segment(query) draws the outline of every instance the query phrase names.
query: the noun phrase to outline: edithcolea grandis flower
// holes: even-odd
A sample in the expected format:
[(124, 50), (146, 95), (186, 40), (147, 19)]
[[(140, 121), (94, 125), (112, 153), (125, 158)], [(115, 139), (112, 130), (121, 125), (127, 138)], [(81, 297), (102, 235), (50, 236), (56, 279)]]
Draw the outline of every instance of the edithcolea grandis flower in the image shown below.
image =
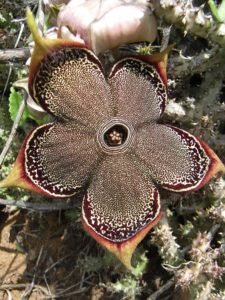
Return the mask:
[(225, 171), (224, 165), (213, 151), (200, 139), (179, 128), (159, 123), (167, 101), (166, 62), (168, 51), (153, 55), (126, 57), (116, 62), (107, 73), (97, 56), (89, 49), (82, 44), (61, 39), (49, 40), (39, 36), (32, 14), (28, 10), (28, 21), (35, 43), (30, 67), (29, 90), (33, 99), (55, 118), (54, 122), (40, 126), (31, 131), (24, 141), (13, 169), (7, 178), (0, 183), (0, 187), (18, 186), (39, 193), (44, 196), (61, 198), (79, 195), (83, 195), (82, 208), (82, 221), (85, 228), (99, 243), (116, 255), (127, 268), (131, 268), (131, 257), (137, 245), (158, 221), (162, 213), (158, 186), (176, 192), (187, 192), (199, 189), (216, 173)]

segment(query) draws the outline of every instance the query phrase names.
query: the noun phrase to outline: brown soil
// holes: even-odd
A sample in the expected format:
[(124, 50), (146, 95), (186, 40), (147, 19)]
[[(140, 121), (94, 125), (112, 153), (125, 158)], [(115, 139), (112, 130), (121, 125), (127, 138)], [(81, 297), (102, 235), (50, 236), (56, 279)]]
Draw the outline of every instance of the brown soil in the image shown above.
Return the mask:
[(0, 241), (0, 299), (5, 300), (14, 299), (12, 300), (23, 299), (37, 300), (44, 299), (88, 299), (97, 300), (102, 298), (103, 291), (95, 282), (95, 277), (93, 273), (88, 273), (80, 265), (81, 257), (88, 254), (90, 250), (97, 255), (101, 255), (101, 251), (90, 238), (85, 235), (79, 223), (71, 227), (62, 213), (53, 213), (43, 214), (20, 211), (16, 211), (12, 213), (2, 212), (1, 216)]

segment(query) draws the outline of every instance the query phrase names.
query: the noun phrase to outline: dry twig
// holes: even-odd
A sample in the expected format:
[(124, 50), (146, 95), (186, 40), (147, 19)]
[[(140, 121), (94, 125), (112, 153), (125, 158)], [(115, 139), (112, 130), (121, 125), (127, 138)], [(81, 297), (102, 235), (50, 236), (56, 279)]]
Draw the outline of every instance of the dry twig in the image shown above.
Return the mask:
[[(11, 76), (12, 70), (12, 64), (10, 64), (10, 66), (7, 79), (6, 82), (2, 95), (2, 99), (1, 97), (2, 100), (4, 96), (8, 86), (9, 81)], [(24, 30), (24, 23), (22, 23), (20, 29), (17, 39), (15, 43), (14, 48), (18, 48), (17, 47), (21, 38), (22, 34)]]
[(150, 296), (146, 299), (149, 300), (157, 300), (161, 299), (161, 295), (168, 291), (170, 289), (175, 285), (174, 278), (173, 278), (169, 280), (160, 288), (160, 289), (155, 292)]
[(32, 281), (28, 287), (23, 293), (21, 297), (21, 300), (28, 300), (32, 292), (35, 285), (36, 275), (37, 269), (39, 265), (40, 261), (43, 251), (43, 246), (42, 246), (39, 253), (35, 266), (34, 271), (33, 277)]
[(45, 212), (53, 211), (66, 210), (77, 207), (81, 203), (78, 201), (70, 201), (66, 200), (50, 202), (42, 203), (37, 203), (39, 202), (34, 203), (26, 201), (18, 200), (12, 200), (0, 199), (0, 205), (13, 206), (20, 208), (34, 211)]
[(14, 62), (25, 61), (27, 60), (30, 55), (30, 51), (28, 47), (26, 48), (8, 49), (4, 50), (0, 50), (0, 63)]

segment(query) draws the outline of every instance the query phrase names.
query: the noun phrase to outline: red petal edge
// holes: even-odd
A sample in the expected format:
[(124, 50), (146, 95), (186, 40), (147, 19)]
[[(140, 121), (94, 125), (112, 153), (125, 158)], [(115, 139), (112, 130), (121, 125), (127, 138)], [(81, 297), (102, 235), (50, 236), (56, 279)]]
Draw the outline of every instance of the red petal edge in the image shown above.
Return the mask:
[(0, 188), (14, 187), (18, 187), (29, 190), (29, 191), (33, 192), (38, 193), (45, 197), (58, 198), (62, 198), (69, 197), (75, 194), (75, 189), (70, 191), (71, 192), (61, 194), (57, 192), (57, 194), (40, 187), (32, 181), (32, 180), (28, 175), (26, 171), (26, 152), (27, 146), (32, 139), (33, 133), (34, 135), (37, 130), (39, 130), (44, 127), (45, 129), (49, 129), (54, 123), (50, 123), (38, 127), (34, 129), (28, 134), (24, 140), (18, 155), (14, 166), (10, 173), (4, 180), (0, 182)]
[(55, 42), (55, 44), (52, 43), (52, 46), (49, 42), (49, 48), (46, 48), (44, 53), (44, 51), (40, 54), (39, 55), (38, 50), (34, 49), (34, 51), (32, 55), (31, 62), (29, 69), (29, 73), (28, 86), (30, 95), (35, 99), (33, 91), (33, 82), (38, 71), (42, 60), (46, 59), (49, 54), (55, 52), (58, 50), (65, 48), (76, 48), (83, 49), (87, 51), (89, 50), (84, 45), (77, 42), (66, 40), (59, 39), (53, 40), (47, 40), (46, 38), (46, 41)]
[(200, 138), (193, 135), (186, 131), (171, 125), (166, 125), (166, 126), (171, 128), (177, 132), (181, 132), (188, 135), (192, 137), (195, 141), (202, 149), (205, 153), (209, 160), (208, 169), (205, 174), (203, 178), (197, 183), (194, 185), (183, 186), (181, 183), (179, 187), (166, 184), (162, 184), (162, 187), (171, 191), (183, 193), (191, 192), (195, 191), (199, 189), (207, 183), (215, 174), (220, 173), (225, 173), (225, 167), (221, 160), (219, 158), (211, 148), (203, 141)]
[(194, 191), (200, 188), (206, 184), (216, 173), (225, 173), (225, 166), (213, 150), (203, 141), (198, 137), (195, 137), (198, 141), (205, 151), (207, 155), (210, 159), (210, 163), (208, 171), (203, 179), (198, 186), (193, 189), (192, 191)]
[(166, 68), (168, 57), (168, 56), (170, 52), (174, 46), (174, 43), (164, 50), (164, 51), (150, 55), (143, 55), (133, 56), (135, 57), (146, 62), (151, 64), (154, 65), (162, 80), (166, 87), (167, 87), (167, 77)]
[[(156, 225), (161, 218), (162, 216), (162, 210), (161, 208), (158, 214), (152, 222), (147, 225), (131, 238), (125, 241), (121, 242), (113, 242), (99, 235), (85, 222), (85, 219), (82, 215), (82, 223), (87, 232), (101, 245), (109, 251), (113, 253), (127, 268), (127, 269), (131, 270), (132, 269), (131, 262), (132, 255), (135, 250), (137, 246), (143, 239), (152, 227)], [(87, 192), (84, 197), (84, 198), (87, 197)]]
[(25, 169), (25, 147), (26, 149), (27, 142), (32, 134), (35, 130), (34, 128), (26, 137), (25, 140), (24, 140), (18, 155), (14, 166), (9, 175), (0, 183), (0, 187), (19, 187), (41, 194), (46, 197), (51, 197), (50, 195), (41, 189), (32, 182), (27, 175)]

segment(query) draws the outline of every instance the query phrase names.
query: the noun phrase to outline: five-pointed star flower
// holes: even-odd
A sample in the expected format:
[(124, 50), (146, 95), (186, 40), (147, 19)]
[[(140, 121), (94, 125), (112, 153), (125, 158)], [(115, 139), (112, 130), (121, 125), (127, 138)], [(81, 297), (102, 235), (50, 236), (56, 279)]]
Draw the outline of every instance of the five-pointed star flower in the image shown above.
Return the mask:
[(67, 197), (83, 192), (82, 215), (84, 227), (97, 241), (113, 253), (129, 268), (133, 251), (149, 230), (161, 217), (160, 197), (157, 188), (158, 184), (166, 189), (178, 192), (192, 191), (201, 187), (217, 172), (225, 170), (224, 166), (217, 156), (204, 142), (185, 131), (172, 126), (160, 124), (160, 118), (164, 110), (167, 99), (165, 66), (163, 59), (166, 53), (153, 56), (129, 57), (124, 58), (115, 63), (107, 75), (99, 59), (88, 49), (72, 41), (43, 39), (39, 36), (31, 15), (28, 20), (36, 43), (30, 68), (29, 89), (34, 100), (55, 117), (55, 121), (36, 128), (25, 139), (11, 174), (0, 185), (1, 187), (18, 186), (52, 197)]

